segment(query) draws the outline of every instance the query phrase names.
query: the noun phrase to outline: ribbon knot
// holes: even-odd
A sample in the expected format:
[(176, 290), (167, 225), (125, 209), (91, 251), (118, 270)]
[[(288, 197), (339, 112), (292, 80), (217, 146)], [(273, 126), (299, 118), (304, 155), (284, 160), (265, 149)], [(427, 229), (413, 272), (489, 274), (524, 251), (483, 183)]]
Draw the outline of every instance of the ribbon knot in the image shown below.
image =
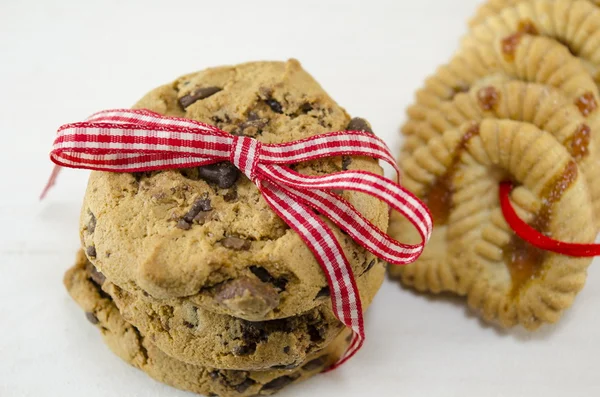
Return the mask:
[(261, 157), (261, 148), (262, 144), (257, 140), (249, 137), (237, 136), (233, 138), (232, 150), (230, 156), (231, 163), (242, 172), (251, 180), (256, 183), (256, 169)]
[[(381, 139), (369, 133), (357, 131), (342, 131), (318, 135), (297, 141), (278, 144), (262, 144), (253, 138), (233, 136), (214, 126), (187, 119), (167, 117), (145, 110), (107, 110), (93, 115), (84, 122), (64, 125), (58, 131), (50, 157), (57, 166), (115, 172), (134, 172), (203, 166), (229, 160), (254, 182), (270, 208), (297, 233), (311, 251), (323, 270), (330, 288), (333, 311), (341, 322), (353, 330), (354, 336), (347, 351), (336, 365), (340, 365), (354, 355), (364, 342), (363, 310), (353, 271), (335, 234), (323, 217), (327, 218), (357, 243), (376, 256), (392, 264), (406, 264), (414, 262), (421, 254), (432, 232), (432, 220), (428, 208), (405, 188), (380, 175), (364, 171), (345, 171), (319, 176), (304, 175), (293, 170), (286, 165), (328, 157), (345, 156), (363, 156), (387, 161), (398, 173), (398, 167), (389, 149)], [(407, 218), (415, 227), (422, 239), (421, 244), (409, 245), (395, 241), (367, 219), (349, 202), (336, 192), (340, 190), (356, 191), (372, 196), (384, 202)], [(45, 191), (53, 184), (57, 174), (56, 168)]]

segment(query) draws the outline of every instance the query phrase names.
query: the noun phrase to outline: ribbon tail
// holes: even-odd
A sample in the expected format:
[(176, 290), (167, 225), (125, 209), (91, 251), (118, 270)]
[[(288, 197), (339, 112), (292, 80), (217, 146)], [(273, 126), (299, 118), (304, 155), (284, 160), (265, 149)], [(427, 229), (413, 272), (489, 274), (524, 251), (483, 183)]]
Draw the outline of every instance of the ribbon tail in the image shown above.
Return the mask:
[(353, 350), (346, 353), (342, 359), (346, 361), (353, 356), (364, 340), (364, 323), (361, 299), (351, 267), (339, 243), (330, 228), (308, 207), (302, 202), (291, 196), (277, 186), (265, 181), (259, 181), (257, 185), (264, 197), (271, 207), (302, 239), (313, 253), (324, 272), (329, 284), (332, 297), (332, 305), (336, 316), (342, 323), (351, 328), (356, 336), (361, 341), (352, 343)]
[(565, 255), (576, 257), (592, 257), (600, 255), (600, 244), (586, 244), (568, 243), (555, 240), (543, 234), (535, 229), (519, 218), (510, 201), (510, 194), (513, 188), (512, 182), (502, 182), (499, 191), (499, 195), (502, 211), (505, 219), (514, 232), (522, 239), (532, 245), (543, 250)]
[(58, 165), (55, 165), (46, 185), (43, 190), (39, 198), (41, 201), (45, 198), (47, 194), (55, 184), (62, 167)]
[(392, 264), (403, 265), (411, 263), (418, 259), (424, 248), (423, 244), (417, 245), (409, 245), (400, 243), (394, 240), (364, 217), (355, 207), (343, 198), (331, 192), (318, 190), (306, 191), (298, 190), (284, 185), (280, 185), (289, 194), (304, 202), (324, 215), (340, 228), (350, 235), (354, 241), (378, 257)]

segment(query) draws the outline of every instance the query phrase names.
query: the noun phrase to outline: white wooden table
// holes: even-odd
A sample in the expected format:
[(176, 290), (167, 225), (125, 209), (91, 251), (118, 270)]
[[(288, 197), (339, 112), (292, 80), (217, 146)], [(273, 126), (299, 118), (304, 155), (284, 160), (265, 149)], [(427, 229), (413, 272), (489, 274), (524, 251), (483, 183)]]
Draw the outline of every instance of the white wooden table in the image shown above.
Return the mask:
[[(77, 226), (80, 205), (87, 178), (86, 172), (66, 170), (47, 200), (40, 203), (37, 198), (51, 168), (47, 155), (56, 128), (63, 123), (79, 120), (99, 109), (131, 106), (143, 93), (184, 73), (211, 66), (252, 60), (297, 58), (351, 114), (368, 118), (378, 133), (397, 149), (399, 142), (397, 131), (413, 93), (427, 75), (452, 55), (478, 0), (262, 1), (190, 0), (177, 2), (155, 1), (69, 1), (1, 0), (0, 5), (0, 162), (2, 172), (0, 190), (0, 396), (180, 396), (189, 395), (158, 383), (120, 361), (104, 345), (97, 330), (88, 324), (81, 310), (70, 300), (62, 285), (62, 274), (72, 263), (78, 245)], [(468, 312), (461, 301), (415, 295), (387, 281), (368, 315), (368, 342), (358, 356), (343, 368), (282, 392), (281, 396), (600, 396), (600, 262), (591, 266), (588, 285), (559, 325), (531, 334), (519, 329), (507, 332), (485, 325)]]

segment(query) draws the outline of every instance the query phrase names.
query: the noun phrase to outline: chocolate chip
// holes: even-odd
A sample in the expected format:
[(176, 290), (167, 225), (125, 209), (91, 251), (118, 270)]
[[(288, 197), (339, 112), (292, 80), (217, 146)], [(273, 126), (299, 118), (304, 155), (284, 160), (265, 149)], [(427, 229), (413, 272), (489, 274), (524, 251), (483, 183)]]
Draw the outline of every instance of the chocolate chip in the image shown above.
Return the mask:
[(248, 388), (256, 383), (255, 381), (249, 378), (248, 378), (245, 380), (240, 384), (235, 387), (236, 391), (240, 393), (244, 393)]
[(219, 377), (219, 371), (211, 371), (209, 374), (210, 378), (214, 380), (218, 379)]
[(282, 291), (285, 290), (288, 280), (284, 277), (275, 278), (263, 267), (254, 265), (249, 268), (251, 272), (261, 280), (261, 281), (270, 283)]
[(346, 171), (352, 162), (352, 158), (348, 156), (343, 156), (342, 159), (342, 170)]
[(367, 121), (361, 118), (356, 117), (356, 118), (351, 119), (351, 120), (347, 127), (347, 130), (352, 131), (363, 131), (374, 134), (373, 133), (373, 132)]
[(283, 350), (285, 354), (289, 354), (290, 350), (290, 347), (289, 346), (285, 346), (283, 349)]
[(183, 220), (188, 223), (191, 224), (195, 217), (202, 211), (212, 211), (211, 202), (209, 198), (200, 198), (195, 201), (192, 205), (191, 209), (184, 215)]
[(183, 96), (179, 100), (180, 105), (185, 109), (195, 102), (209, 97), (222, 90), (222, 88), (216, 87), (207, 87), (203, 88), (196, 89), (193, 93)]
[(90, 258), (96, 258), (96, 254), (97, 255), (95, 246), (88, 246), (86, 249), (86, 253), (89, 259)]
[(251, 246), (251, 242), (248, 240), (243, 239), (236, 237), (227, 237), (220, 241), (220, 242), (224, 247), (240, 251), (249, 250)]
[(351, 334), (349, 335), (345, 338), (345, 340), (348, 344), (349, 343), (352, 341), (353, 335)]
[(310, 361), (303, 366), (302, 367), (303, 370), (308, 371), (313, 371), (317, 369), (319, 369), (323, 367), (325, 363), (326, 356), (322, 356), (322, 357), (317, 358)]
[(229, 191), (223, 196), (223, 199), (227, 202), (232, 202), (237, 200), (238, 196), (237, 190), (233, 189)]
[(99, 322), (99, 321), (95, 314), (90, 312), (86, 312), (85, 314), (88, 321), (94, 325), (98, 324)]
[(231, 188), (239, 178), (240, 172), (235, 166), (228, 162), (223, 162), (204, 166), (198, 168), (198, 173), (199, 177), (210, 183), (216, 183), (219, 188), (226, 189)]
[(321, 289), (317, 294), (315, 298), (316, 299), (317, 299), (330, 296), (330, 290), (329, 286), (326, 286), (322, 288)]
[(180, 219), (177, 224), (176, 227), (183, 230), (190, 230), (191, 228), (191, 224), (185, 221), (184, 219)]
[(273, 380), (269, 382), (262, 387), (261, 391), (276, 391), (280, 390), (294, 381), (296, 378), (286, 375), (281, 377), (280, 377)]
[(277, 101), (276, 100), (271, 98), (272, 99), (267, 99), (266, 102), (271, 109), (272, 110), (276, 113), (282, 114), (283, 113), (283, 109), (281, 104)]
[(93, 233), (95, 232), (96, 224), (96, 218), (94, 214), (90, 211), (88, 209), (88, 214), (90, 215), (90, 219), (88, 222), (87, 226), (87, 230), (89, 233)]

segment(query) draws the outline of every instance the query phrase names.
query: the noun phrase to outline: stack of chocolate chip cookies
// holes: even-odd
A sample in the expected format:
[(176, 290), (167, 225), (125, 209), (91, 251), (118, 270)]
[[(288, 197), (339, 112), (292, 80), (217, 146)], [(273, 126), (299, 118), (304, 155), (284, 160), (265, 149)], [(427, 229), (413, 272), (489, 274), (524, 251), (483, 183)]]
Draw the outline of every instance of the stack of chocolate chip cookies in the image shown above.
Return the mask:
[[(501, 181), (511, 181), (516, 186), (510, 198), (520, 217), (540, 232), (560, 241), (580, 243), (593, 243), (600, 224), (600, 117), (598, 84), (600, 80), (600, 8), (595, 0), (491, 0), (478, 11), (460, 49), (449, 63), (439, 68), (416, 94), (416, 103), (408, 109), (409, 119), (403, 128), (404, 144), (399, 161), (404, 175), (403, 184), (428, 203), (434, 217), (434, 229), (431, 241), (418, 261), (404, 268), (390, 267), (391, 275), (420, 291), (456, 294), (467, 297), (469, 306), (486, 320), (508, 327), (520, 324), (532, 331), (544, 323), (556, 323), (585, 284), (587, 268), (591, 260), (555, 254), (535, 248), (516, 236), (505, 220), (499, 202), (498, 189)], [(392, 217), (390, 234), (403, 242), (416, 237), (407, 223), (399, 217)]]
[[(333, 314), (327, 280), (315, 258), (297, 234), (271, 210), (254, 184), (228, 162), (190, 169), (178, 169), (135, 174), (92, 172), (81, 213), (80, 231), (82, 246), (75, 265), (65, 276), (65, 284), (71, 296), (86, 313), (87, 319), (98, 327), (109, 347), (120, 357), (161, 382), (206, 395), (245, 396), (269, 394), (323, 371), (337, 361), (348, 345), (352, 335)], [(287, 62), (260, 62), (209, 69), (182, 77), (147, 94), (135, 105), (164, 115), (187, 118), (211, 124), (233, 134), (253, 137), (265, 143), (282, 143), (332, 131), (349, 129), (371, 131), (367, 121), (350, 117), (294, 59)], [(385, 265), (333, 225), (329, 224), (352, 266), (365, 309), (382, 284)], [(348, 169), (363, 170), (383, 174), (377, 162), (371, 158), (343, 157), (293, 164), (295, 171), (310, 175), (321, 175)], [(338, 192), (380, 229), (388, 228), (388, 206), (362, 193)]]

